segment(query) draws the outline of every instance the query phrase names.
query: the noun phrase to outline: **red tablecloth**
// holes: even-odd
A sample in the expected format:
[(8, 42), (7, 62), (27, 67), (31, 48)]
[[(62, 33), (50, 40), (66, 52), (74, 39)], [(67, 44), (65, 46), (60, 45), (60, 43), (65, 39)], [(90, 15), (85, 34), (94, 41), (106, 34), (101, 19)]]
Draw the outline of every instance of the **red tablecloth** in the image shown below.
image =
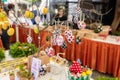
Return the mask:
[(1, 38), (0, 39), (0, 48), (3, 48), (3, 46)]
[(15, 31), (14, 35), (10, 37), (10, 42), (12, 43), (16, 42), (16, 32), (15, 25), (11, 26), (15, 29)]
[(81, 55), (82, 55), (81, 59), (83, 63), (83, 65), (86, 65), (92, 68), (93, 69), (100, 71), (100, 72), (112, 74), (116, 77), (116, 76), (120, 77), (120, 45), (116, 45), (108, 43), (100, 42), (87, 39), (83, 39), (81, 44), (82, 46)]
[[(101, 72), (106, 73), (113, 74), (116, 78), (116, 76), (120, 77), (120, 45), (116, 45), (108, 43), (101, 42), (95, 41), (88, 39), (82, 39), (82, 42), (80, 44), (76, 44), (76, 40), (75, 39), (73, 43), (68, 43), (65, 37), (63, 38), (66, 40), (67, 44), (67, 49), (62, 49), (61, 47), (57, 46), (53, 46), (55, 50), (56, 53), (62, 52), (66, 53), (65, 55), (67, 59), (71, 60), (73, 60), (71, 61), (76, 60), (80, 58), (84, 66), (86, 66), (86, 65), (94, 70), (97, 70)], [(26, 40), (29, 30), (30, 29), (21, 27), (19, 29), (20, 34), (19, 35), (20, 42), (27, 42), (27, 38)], [(48, 46), (50, 45), (50, 41), (46, 41), (46, 36), (48, 35), (52, 35), (46, 31), (42, 31), (44, 32), (41, 32), (41, 45), (45, 45), (44, 49)], [(38, 46), (38, 35), (35, 34), (33, 30), (31, 30), (31, 35), (33, 38), (33, 43), (37, 45), (35, 46)]]

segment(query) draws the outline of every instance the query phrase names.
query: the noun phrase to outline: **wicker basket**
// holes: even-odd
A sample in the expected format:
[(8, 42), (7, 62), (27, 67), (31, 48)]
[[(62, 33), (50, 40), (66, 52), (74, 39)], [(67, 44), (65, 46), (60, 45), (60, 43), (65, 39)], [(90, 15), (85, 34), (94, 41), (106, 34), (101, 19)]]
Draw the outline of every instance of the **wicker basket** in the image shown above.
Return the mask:
[(65, 68), (67, 63), (66, 59), (63, 58), (58, 55), (62, 54), (60, 53), (56, 56), (51, 57), (55, 59), (52, 61), (50, 61), (50, 62), (51, 71), (50, 69), (51, 73), (56, 75), (62, 72), (62, 70), (63, 72)]

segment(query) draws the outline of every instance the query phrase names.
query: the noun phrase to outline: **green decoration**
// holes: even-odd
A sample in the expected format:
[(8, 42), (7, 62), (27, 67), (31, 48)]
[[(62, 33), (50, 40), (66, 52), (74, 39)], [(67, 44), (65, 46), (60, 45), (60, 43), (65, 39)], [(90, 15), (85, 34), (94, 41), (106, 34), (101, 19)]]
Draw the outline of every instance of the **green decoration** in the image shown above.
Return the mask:
[(70, 71), (68, 71), (68, 76), (69, 80), (71, 79)]
[(70, 80), (75, 80), (74, 76), (72, 76)]
[(84, 77), (82, 75), (81, 80), (84, 80)]
[(46, 36), (46, 41), (50, 41), (51, 40), (51, 36), (49, 35)]
[(17, 42), (11, 46), (10, 49), (10, 53), (9, 53), (13, 58), (26, 57), (33, 54), (37, 52), (37, 49), (34, 44), (24, 43)]
[(75, 79), (78, 80), (82, 80), (79, 78)]
[(86, 80), (90, 80), (90, 78), (87, 74), (86, 79)]
[(4, 49), (1, 48), (0, 51), (0, 62), (5, 58)]
[(101, 76), (98, 77), (94, 80), (120, 80), (119, 78), (115, 78), (105, 77), (99, 77)]

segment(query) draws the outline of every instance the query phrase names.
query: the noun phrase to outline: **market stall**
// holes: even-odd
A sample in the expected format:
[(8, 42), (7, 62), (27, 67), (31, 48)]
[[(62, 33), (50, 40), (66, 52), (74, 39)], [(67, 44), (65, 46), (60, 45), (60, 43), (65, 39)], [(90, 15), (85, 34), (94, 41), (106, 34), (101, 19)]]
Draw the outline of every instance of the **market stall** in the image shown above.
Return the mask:
[[(95, 36), (95, 34), (91, 35), (92, 36), (94, 36), (95, 38), (81, 38), (81, 41), (78, 45), (76, 42), (77, 37), (72, 43), (70, 43), (68, 42), (63, 33), (64, 38), (67, 43), (67, 47), (68, 48), (64, 49), (57, 45), (52, 47), (55, 49), (55, 53), (57, 54), (58, 53), (65, 53), (65, 55), (66, 59), (74, 61), (75, 60), (80, 59), (85, 67), (86, 65), (94, 70), (97, 70), (103, 73), (106, 73), (113, 74), (115, 77), (118, 76), (118, 78), (120, 73), (118, 72), (119, 70), (120, 64), (119, 66), (119, 62), (120, 56), (119, 55), (120, 41), (116, 41), (118, 40), (116, 39), (120, 37), (110, 36), (109, 36), (104, 40), (98, 36), (98, 37), (95, 37)], [(42, 49), (46, 49), (49, 46), (50, 46), (51, 43), (48, 41), (46, 41), (46, 37), (50, 35), (50, 32), (48, 32), (49, 29), (46, 30), (41, 32), (41, 45), (48, 44), (48, 45), (47, 45)], [(27, 35), (23, 32), (27, 32), (29, 29), (30, 28), (26, 28), (22, 27), (23, 28), (19, 28), (19, 29), (21, 33), (19, 36), (19, 37), (23, 37), (25, 38), (20, 38), (19, 42), (28, 42), (26, 41)], [(33, 43), (37, 45), (38, 45), (38, 41), (37, 38), (38, 36), (34, 33), (33, 29), (31, 29), (33, 40), (32, 44)], [(76, 32), (77, 34), (77, 29)], [(90, 36), (86, 36), (89, 37), (90, 37)], [(76, 34), (75, 36), (77, 36)], [(87, 30), (86, 31), (87, 33)]]
[[(2, 43), (0, 38), (0, 80), (6, 79), (7, 80), (93, 80), (92, 78), (92, 74), (94, 70), (99, 71), (97, 72), (113, 75), (113, 77), (119, 77), (114, 79), (116, 79), (120, 78), (120, 38), (119, 36), (115, 36), (109, 35), (109, 31), (111, 31), (111, 30), (110, 26), (102, 24), (102, 19), (104, 15), (108, 14), (111, 10), (107, 10), (109, 11), (105, 13), (100, 13), (100, 12), (94, 9), (94, 5), (80, 0), (74, 2), (78, 4), (73, 7), (77, 9), (76, 10), (73, 16), (72, 15), (73, 10), (68, 12), (69, 15), (68, 20), (65, 14), (66, 10), (67, 11), (63, 5), (58, 8), (58, 12), (56, 8), (55, 9), (55, 15), (53, 19), (49, 19), (49, 14), (54, 11), (48, 11), (51, 9), (48, 7), (52, 5), (49, 3), (53, 1), (46, 0), (36, 1), (38, 0), (19, 1), (21, 0), (12, 1), (10, 0), (10, 3), (14, 3), (14, 5), (12, 5), (13, 9), (8, 9), (9, 13), (7, 15), (3, 9), (2, 10), (3, 4), (0, 10), (0, 28), (6, 38), (3, 39), (3, 43), (4, 41), (8, 41), (10, 40), (6, 37), (10, 38), (11, 45), (9, 51), (8, 50), (6, 55), (5, 51), (6, 52), (3, 48)], [(18, 9), (18, 4), (15, 3), (25, 3), (27, 6), (25, 10), (22, 10), (25, 8), (19, 7)], [(94, 14), (97, 16), (99, 20), (94, 22), (92, 14)], [(62, 3), (68, 4), (64, 2), (68, 2), (63, 0), (61, 0), (63, 1)], [(5, 59), (9, 57), (11, 58), (11, 60), (7, 59)], [(72, 8), (71, 7), (70, 3), (68, 8)], [(75, 30), (73, 26), (77, 27), (76, 28)], [(100, 80), (99, 78), (96, 80)], [(102, 77), (101, 80), (103, 80)], [(19, 12), (19, 17), (18, 15)], [(94, 18), (95, 20), (95, 15)], [(52, 21), (49, 20), (54, 20)]]

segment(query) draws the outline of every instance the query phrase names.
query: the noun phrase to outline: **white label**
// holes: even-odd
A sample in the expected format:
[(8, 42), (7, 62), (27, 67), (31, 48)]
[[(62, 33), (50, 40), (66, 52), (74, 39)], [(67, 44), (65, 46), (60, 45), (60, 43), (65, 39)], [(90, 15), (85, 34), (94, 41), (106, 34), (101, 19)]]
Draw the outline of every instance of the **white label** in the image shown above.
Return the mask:
[(34, 80), (38, 80), (39, 70), (39, 68), (41, 64), (41, 60), (37, 59), (38, 58), (33, 58), (31, 70), (31, 72), (34, 78)]

